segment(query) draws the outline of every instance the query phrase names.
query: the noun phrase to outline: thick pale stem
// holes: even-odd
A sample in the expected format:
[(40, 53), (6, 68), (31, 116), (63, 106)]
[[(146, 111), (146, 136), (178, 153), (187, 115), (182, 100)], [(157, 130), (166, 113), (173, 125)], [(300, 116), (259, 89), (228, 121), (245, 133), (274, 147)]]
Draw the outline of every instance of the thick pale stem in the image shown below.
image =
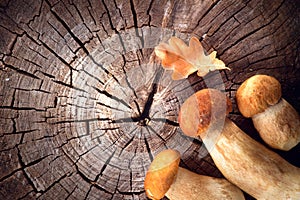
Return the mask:
[(207, 200), (224, 199), (241, 200), (245, 198), (241, 190), (229, 182), (225, 179), (206, 176), (197, 174), (183, 168), (179, 168), (178, 173), (176, 179), (166, 194), (167, 197), (171, 200)]
[(255, 127), (264, 141), (273, 148), (284, 150), (289, 150), (295, 146), (300, 142), (300, 119), (298, 113), (286, 100), (282, 99), (278, 103), (268, 108), (263, 112), (255, 115), (252, 118)]
[(209, 152), (218, 168), (229, 181), (233, 183), (246, 192), (258, 199), (291, 199), (300, 200), (300, 169), (290, 164), (278, 155), (265, 147), (251, 138), (240, 129), (230, 120), (227, 118), (221, 134), (216, 142), (215, 147)]

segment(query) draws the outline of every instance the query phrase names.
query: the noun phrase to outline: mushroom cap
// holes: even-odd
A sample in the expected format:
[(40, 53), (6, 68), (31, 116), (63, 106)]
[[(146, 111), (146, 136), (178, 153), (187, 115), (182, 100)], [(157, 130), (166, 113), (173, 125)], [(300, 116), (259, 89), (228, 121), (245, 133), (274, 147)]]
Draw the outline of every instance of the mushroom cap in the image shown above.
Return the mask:
[(238, 107), (240, 111), (244, 117), (251, 117), (254, 115), (265, 111), (269, 106), (274, 105), (280, 100), (281, 96), (281, 86), (278, 80), (273, 77), (266, 75), (254, 75), (246, 80), (242, 85), (238, 88), (236, 96)]
[(197, 92), (188, 98), (181, 106), (178, 120), (181, 128), (184, 133), (189, 136), (201, 136), (202, 140), (205, 136), (204, 134), (209, 127), (220, 122), (224, 123), (227, 114), (232, 110), (232, 106), (231, 102), (227, 96), (219, 90), (215, 89), (204, 89)]
[(144, 182), (144, 187), (148, 198), (156, 200), (163, 198), (165, 194), (169, 189), (172, 184), (176, 178), (177, 173), (178, 171), (180, 159), (180, 154), (178, 151), (169, 149), (161, 152), (156, 156), (150, 165), (150, 166), (147, 172)]

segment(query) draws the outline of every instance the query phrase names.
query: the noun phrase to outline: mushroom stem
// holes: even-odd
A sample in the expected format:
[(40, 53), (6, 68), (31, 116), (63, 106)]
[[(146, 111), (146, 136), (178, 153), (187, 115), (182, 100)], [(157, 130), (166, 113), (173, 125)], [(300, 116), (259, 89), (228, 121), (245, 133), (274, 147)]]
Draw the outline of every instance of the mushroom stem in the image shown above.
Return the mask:
[(217, 167), (228, 180), (239, 187), (246, 192), (257, 199), (300, 199), (300, 169), (292, 165), (275, 153), (254, 140), (246, 134), (230, 120), (226, 119), (222, 132), (210, 153)]
[(232, 199), (241, 200), (245, 198), (241, 190), (229, 182), (225, 179), (221, 178), (216, 178), (197, 174), (186, 169), (179, 167), (176, 179), (171, 186), (167, 192), (165, 196), (172, 200), (201, 200), (201, 199), (205, 200), (209, 199), (213, 200), (218, 199)]
[(273, 105), (268, 108), (263, 112), (252, 116), (252, 120), (255, 127), (264, 141), (273, 148), (279, 149), (287, 151), (297, 145), (300, 141), (300, 120), (299, 116), (297, 112), (286, 100), (282, 98), (277, 104)]

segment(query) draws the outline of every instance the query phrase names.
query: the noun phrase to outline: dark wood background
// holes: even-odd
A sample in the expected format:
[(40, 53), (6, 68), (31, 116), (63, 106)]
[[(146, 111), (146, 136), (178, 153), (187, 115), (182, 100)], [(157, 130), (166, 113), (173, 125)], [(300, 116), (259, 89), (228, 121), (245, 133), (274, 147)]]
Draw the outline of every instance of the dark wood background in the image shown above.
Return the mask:
[[(229, 116), (239, 127), (258, 141), (263, 143), (256, 132), (250, 119), (246, 119), (241, 116), (235, 104), (235, 93), (240, 84), (247, 78), (255, 74), (267, 74), (275, 77), (282, 83), (283, 97), (288, 101), (300, 112), (300, 6), (298, 0), (189, 0), (185, 1), (173, 0), (129, 1), (117, 0), (60, 1), (50, 0), (16, 0), (12, 1), (0, 0), (0, 199), (146, 199), (143, 187), (143, 180), (150, 162), (157, 153), (166, 148), (174, 148), (182, 153), (181, 166), (198, 173), (222, 178), (201, 142), (184, 136), (178, 126), (177, 117), (180, 105), (193, 92), (210, 85), (224, 90), (234, 103), (234, 110)], [(173, 34), (186, 40), (192, 35), (197, 36), (202, 42), (205, 49), (209, 52), (216, 50), (220, 59), (224, 61), (231, 71), (222, 71), (208, 74), (204, 79), (193, 74), (186, 80), (175, 82), (170, 80), (170, 72), (163, 71), (153, 54), (153, 47), (161, 40), (166, 40)], [(276, 151), (292, 164), (300, 167), (300, 145), (288, 152)]]

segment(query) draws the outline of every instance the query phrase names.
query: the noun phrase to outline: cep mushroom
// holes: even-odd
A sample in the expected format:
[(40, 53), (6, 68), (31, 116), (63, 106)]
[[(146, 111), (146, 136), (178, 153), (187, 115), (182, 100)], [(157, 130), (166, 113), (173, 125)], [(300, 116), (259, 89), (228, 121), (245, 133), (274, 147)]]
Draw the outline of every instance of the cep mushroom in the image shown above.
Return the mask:
[(251, 77), (244, 82), (242, 84), (237, 91), (236, 96), (238, 107), (243, 116), (248, 118), (251, 117), (254, 125), (263, 140), (270, 146), (274, 148), (287, 151), (297, 145), (300, 141), (300, 118), (296, 110), (285, 100), (281, 96), (281, 86), (278, 80), (270, 76), (264, 75), (256, 75)]
[(300, 169), (292, 165), (275, 153), (256, 141), (246, 134), (228, 118), (226, 118), (226, 114), (230, 111), (231, 107), (230, 101), (223, 92), (213, 89), (204, 89), (196, 93), (187, 99), (181, 107), (179, 118), (179, 123), (181, 128), (184, 133), (190, 136), (200, 136), (207, 147), (212, 158), (218, 168), (229, 181), (257, 199), (291, 199), (300, 200)]
[(210, 200), (220, 199), (243, 200), (244, 196), (241, 190), (237, 187), (232, 184), (225, 179), (221, 178), (216, 178), (197, 174), (183, 168), (179, 167), (180, 155), (178, 151), (169, 149), (161, 152), (157, 155), (151, 164), (145, 178), (144, 185), (147, 197), (151, 199), (156, 200), (163, 198), (165, 196), (172, 200), (202, 200), (212, 199)]

